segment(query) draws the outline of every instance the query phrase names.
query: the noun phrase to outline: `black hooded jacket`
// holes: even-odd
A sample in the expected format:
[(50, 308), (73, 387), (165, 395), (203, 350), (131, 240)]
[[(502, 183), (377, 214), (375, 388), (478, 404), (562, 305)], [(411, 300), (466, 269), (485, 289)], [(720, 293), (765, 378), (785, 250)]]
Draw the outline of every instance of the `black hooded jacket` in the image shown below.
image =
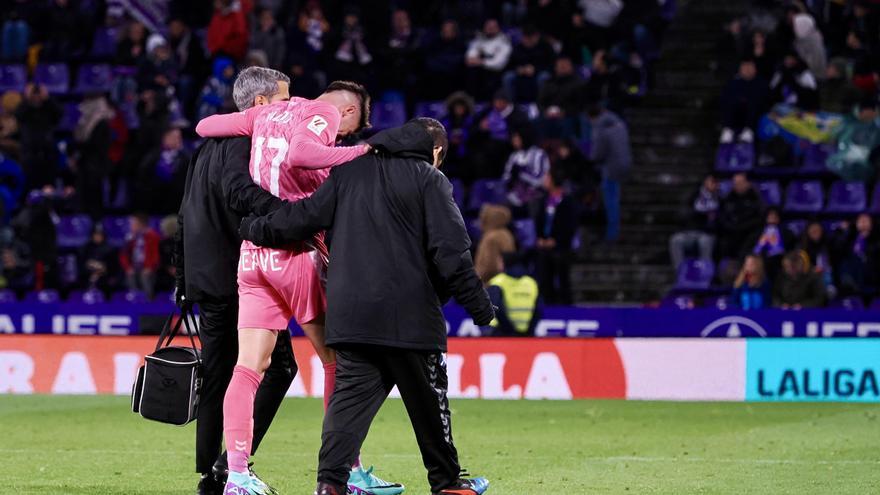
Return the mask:
[(494, 315), (488, 296), (475, 272), (470, 252), (470, 241), (460, 213), (453, 200), (451, 184), (442, 173), (431, 165), (433, 140), (419, 124), (410, 123), (380, 133), (369, 140), (375, 151), (334, 169), (327, 180), (310, 198), (290, 203), (264, 217), (250, 217), (242, 222), (241, 235), (259, 245), (275, 247), (310, 238), (317, 231), (333, 229), (327, 287), (328, 309), (326, 320), (326, 344), (371, 344), (418, 350), (446, 351), (447, 331), (441, 307), (451, 296), (470, 313), (478, 325), (488, 325)]

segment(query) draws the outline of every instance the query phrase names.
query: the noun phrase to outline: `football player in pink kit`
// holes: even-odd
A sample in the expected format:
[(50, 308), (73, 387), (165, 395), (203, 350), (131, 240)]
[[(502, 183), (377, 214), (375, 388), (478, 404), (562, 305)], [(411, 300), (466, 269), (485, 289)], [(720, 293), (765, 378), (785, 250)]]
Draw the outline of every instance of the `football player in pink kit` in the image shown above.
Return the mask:
[[(228, 494), (260, 494), (259, 487), (251, 486), (247, 463), (252, 441), (254, 397), (275, 346), (278, 331), (287, 327), (291, 318), (296, 318), (324, 365), (325, 379), (325, 409), (335, 385), (335, 354), (324, 343), (324, 317), (326, 302), (322, 278), (327, 262), (327, 250), (321, 234), (309, 241), (292, 245), (286, 250), (260, 248), (246, 241), (242, 243), (239, 265), (239, 356), (224, 401), (224, 427), (229, 463)], [(357, 132), (368, 125), (369, 96), (362, 86), (355, 83), (340, 81), (332, 83), (315, 101), (299, 98), (249, 109), (243, 112), (208, 117), (199, 122), (195, 130), (201, 137), (252, 136), (250, 171), (255, 182), (281, 199), (294, 201), (311, 195), (328, 176), (331, 167), (347, 162), (368, 152), (370, 146), (333, 147), (337, 138)], [(403, 486), (384, 482), (358, 466), (351, 477), (370, 486), (369, 494), (394, 495), (403, 492)]]

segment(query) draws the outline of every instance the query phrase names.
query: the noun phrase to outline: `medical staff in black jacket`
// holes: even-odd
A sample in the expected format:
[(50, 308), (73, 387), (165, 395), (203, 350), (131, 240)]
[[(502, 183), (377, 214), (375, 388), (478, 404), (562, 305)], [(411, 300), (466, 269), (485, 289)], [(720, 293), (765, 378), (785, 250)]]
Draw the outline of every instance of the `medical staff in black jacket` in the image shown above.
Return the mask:
[(401, 127), (381, 132), (369, 140), (375, 151), (332, 170), (329, 179), (309, 198), (285, 205), (267, 216), (246, 218), (241, 224), (241, 236), (258, 244), (273, 247), (308, 238), (318, 231), (333, 229), (328, 273), (326, 331), (327, 344), (337, 350), (336, 388), (325, 417), (318, 471), (318, 495), (344, 495), (351, 465), (380, 406), (394, 386), (398, 387), (415, 431), (433, 494), (484, 493), (489, 483), (483, 478), (463, 479), (452, 437), (444, 353), (447, 348), (446, 324), (441, 307), (451, 296), (470, 313), (477, 325), (488, 325), (495, 316), (489, 298), (474, 270), (469, 239), (462, 217), (454, 202), (451, 184), (438, 169), (447, 148), (446, 130), (434, 119), (418, 118)]
[[(250, 139), (246, 138), (208, 139), (197, 151), (188, 170), (184, 198), (178, 215), (179, 229), (175, 244), (178, 304), (184, 306), (197, 303), (199, 308), (199, 324), (204, 377), (197, 420), (196, 439), (196, 469), (202, 476), (197, 491), (199, 495), (221, 495), (224, 489), (227, 466), (225, 454), (220, 454), (223, 429), (223, 400), (238, 356), (238, 298), (237, 271), (241, 241), (237, 231), (241, 218), (252, 212), (265, 214), (281, 206), (280, 200), (254, 183), (249, 171)], [(255, 398), (253, 452), (259, 446), (297, 372), (288, 331), (279, 332), (272, 360)], [(289, 78), (276, 70), (254, 67), (240, 73), (234, 89), (235, 100), (240, 103), (240, 110), (289, 98)]]

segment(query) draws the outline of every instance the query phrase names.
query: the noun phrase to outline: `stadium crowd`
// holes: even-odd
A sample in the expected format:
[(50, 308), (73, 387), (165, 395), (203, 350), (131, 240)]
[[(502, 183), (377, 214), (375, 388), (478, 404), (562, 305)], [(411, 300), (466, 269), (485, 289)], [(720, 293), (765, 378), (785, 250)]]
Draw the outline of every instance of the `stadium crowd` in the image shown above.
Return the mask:
[[(515, 250), (532, 252), (548, 302), (569, 302), (568, 273), (578, 222), (605, 207), (608, 219), (605, 238), (612, 242), (618, 234), (620, 185), (631, 165), (627, 128), (619, 113), (648, 90), (651, 63), (658, 55), (660, 37), (675, 8), (675, 1), (580, 0), (379, 2), (367, 9), (358, 2), (245, 0), (189, 1), (40, 0), (4, 2), (0, 44), (0, 153), (3, 273), (0, 284), (19, 296), (50, 288), (61, 293), (97, 289), (106, 296), (125, 288), (151, 296), (171, 288), (173, 271), (167, 246), (175, 229), (170, 216), (178, 209), (189, 160), (197, 144), (191, 128), (203, 116), (235, 110), (230, 91), (238, 69), (253, 65), (273, 67), (293, 76), (292, 95), (317, 96), (330, 80), (348, 79), (363, 82), (374, 96), (373, 129), (397, 125), (413, 114), (440, 117), (449, 130), (452, 148), (445, 167), (475, 240), (485, 231), (476, 253), (486, 282), (503, 270), (502, 254)], [(491, 228), (505, 230), (507, 218), (516, 235), (489, 236)]]
[[(720, 95), (721, 131), (715, 170), (688, 199), (684, 209), (685, 228), (670, 239), (671, 260), (679, 272), (679, 282), (692, 276), (705, 282), (699, 292), (715, 294), (733, 290), (722, 302), (746, 309), (823, 307), (828, 304), (859, 308), (872, 303), (880, 287), (880, 237), (873, 227), (874, 215), (880, 214), (880, 190), (876, 185), (880, 140), (877, 99), (880, 65), (880, 3), (868, 0), (832, 2), (755, 0), (746, 15), (730, 20), (718, 44), (718, 72), (728, 80)], [(685, 259), (689, 253), (699, 261)]]

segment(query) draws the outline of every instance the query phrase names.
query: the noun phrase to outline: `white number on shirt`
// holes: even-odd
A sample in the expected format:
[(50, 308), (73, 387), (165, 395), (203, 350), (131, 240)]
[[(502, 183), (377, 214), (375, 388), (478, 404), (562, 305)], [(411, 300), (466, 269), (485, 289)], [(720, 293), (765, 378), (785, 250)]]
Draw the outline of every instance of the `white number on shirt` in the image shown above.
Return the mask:
[(257, 137), (254, 153), (254, 166), (252, 171), (252, 175), (254, 182), (262, 187), (260, 172), (264, 144), (269, 149), (275, 150), (275, 153), (270, 164), (269, 192), (278, 198), (280, 190), (279, 184), (280, 178), (280, 166), (287, 154), (289, 144), (284, 138), (276, 137), (269, 137), (267, 142), (267, 138), (263, 137)]

